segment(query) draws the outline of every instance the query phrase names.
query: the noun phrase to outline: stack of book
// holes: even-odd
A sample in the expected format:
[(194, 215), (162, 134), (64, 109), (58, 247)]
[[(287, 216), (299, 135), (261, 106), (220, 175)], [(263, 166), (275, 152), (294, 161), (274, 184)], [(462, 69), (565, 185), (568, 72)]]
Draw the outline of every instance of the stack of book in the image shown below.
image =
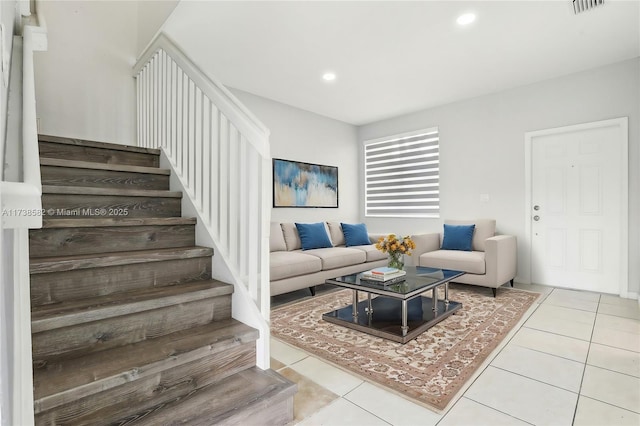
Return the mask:
[(384, 267), (380, 267), (364, 272), (363, 271), (362, 279), (372, 281), (387, 283), (391, 281), (396, 282), (403, 279), (401, 278), (406, 275), (406, 271), (394, 268)]

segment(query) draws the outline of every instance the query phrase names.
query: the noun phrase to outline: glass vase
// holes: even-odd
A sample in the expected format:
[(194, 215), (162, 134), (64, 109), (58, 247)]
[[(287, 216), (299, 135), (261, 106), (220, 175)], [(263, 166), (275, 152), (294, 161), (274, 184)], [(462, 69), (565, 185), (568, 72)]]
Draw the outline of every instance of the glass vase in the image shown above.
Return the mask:
[(404, 266), (404, 254), (400, 252), (389, 252), (388, 267), (403, 270)]

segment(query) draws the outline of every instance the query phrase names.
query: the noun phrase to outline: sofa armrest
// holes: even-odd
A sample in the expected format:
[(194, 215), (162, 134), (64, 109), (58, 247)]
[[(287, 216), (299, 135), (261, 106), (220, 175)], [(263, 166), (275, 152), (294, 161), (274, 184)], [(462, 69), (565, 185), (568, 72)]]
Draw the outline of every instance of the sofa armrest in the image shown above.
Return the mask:
[(389, 234), (375, 233), (370, 233), (369, 236), (369, 238), (371, 242), (371, 244), (376, 244), (378, 241), (380, 237), (384, 238)]
[(486, 245), (485, 250), (486, 274), (491, 282), (502, 284), (507, 282), (514, 278), (516, 274), (517, 262), (517, 242), (515, 236), (507, 235), (498, 235), (485, 240)]
[(414, 264), (419, 266), (419, 258), (422, 254), (440, 249), (440, 233), (431, 233), (429, 234), (412, 235), (411, 237), (415, 244), (416, 248), (412, 252), (412, 257), (414, 257)]

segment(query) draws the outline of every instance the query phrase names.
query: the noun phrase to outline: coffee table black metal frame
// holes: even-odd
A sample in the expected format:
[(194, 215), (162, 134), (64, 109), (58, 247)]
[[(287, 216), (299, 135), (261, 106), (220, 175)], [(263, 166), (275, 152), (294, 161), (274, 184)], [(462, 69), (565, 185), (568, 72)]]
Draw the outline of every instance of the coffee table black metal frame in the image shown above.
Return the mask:
[[(323, 314), (322, 318), (327, 321), (404, 344), (454, 313), (462, 307), (461, 303), (449, 300), (449, 290), (448, 285), (450, 281), (464, 274), (464, 272), (421, 267), (405, 267), (407, 274), (403, 281), (390, 284), (380, 283), (364, 280), (361, 273), (325, 280), (329, 284), (353, 290), (353, 301), (351, 305)], [(444, 286), (444, 299), (438, 300), (438, 289)], [(367, 293), (367, 299), (359, 301), (359, 292)], [(432, 291), (432, 297), (426, 297), (421, 294)], [(372, 299), (372, 295), (378, 296)]]

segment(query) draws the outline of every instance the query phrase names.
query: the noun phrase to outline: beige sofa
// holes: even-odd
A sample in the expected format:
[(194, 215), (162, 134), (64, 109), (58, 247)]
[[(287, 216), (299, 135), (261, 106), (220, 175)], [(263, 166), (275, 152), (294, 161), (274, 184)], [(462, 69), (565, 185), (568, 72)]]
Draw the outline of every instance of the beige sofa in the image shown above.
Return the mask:
[(455, 225), (466, 225), (475, 224), (475, 228), (472, 241), (472, 251), (446, 250), (441, 249), (443, 235), (439, 233), (416, 235), (412, 236), (416, 245), (413, 256), (417, 265), (421, 266), (462, 271), (467, 273), (454, 280), (454, 282), (483, 286), (492, 288), (495, 297), (497, 288), (508, 282), (513, 286), (513, 280), (516, 274), (517, 255), (516, 236), (504, 235), (495, 235), (496, 225), (496, 220), (485, 219), (472, 221), (461, 221), (447, 220), (444, 224)]
[(378, 235), (369, 235), (372, 245), (346, 247), (344, 235), (340, 223), (334, 222), (327, 222), (327, 228), (333, 247), (308, 250), (302, 250), (302, 246), (295, 223), (278, 223), (272, 222), (270, 232), (270, 278), (271, 296), (277, 295), (305, 288), (309, 288), (315, 295), (315, 286), (324, 283), (326, 279), (364, 271), (387, 264), (387, 255), (377, 250), (373, 244), (377, 241)]

